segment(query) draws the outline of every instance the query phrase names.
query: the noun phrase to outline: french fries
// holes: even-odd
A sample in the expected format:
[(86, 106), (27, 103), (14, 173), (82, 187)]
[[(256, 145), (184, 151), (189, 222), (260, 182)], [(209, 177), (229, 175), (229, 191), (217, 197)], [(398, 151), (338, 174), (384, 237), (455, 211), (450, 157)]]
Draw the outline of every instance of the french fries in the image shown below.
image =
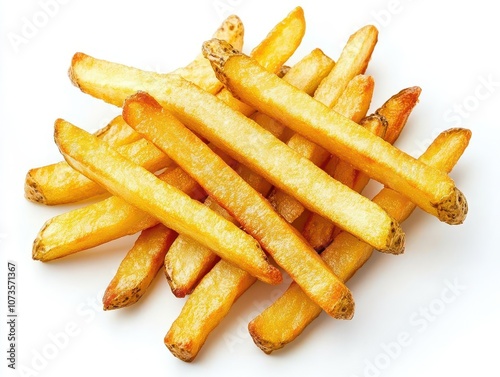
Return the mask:
[[(383, 139), (392, 144), (396, 141), (405, 125), (409, 115), (418, 101), (421, 89), (417, 87), (411, 87), (403, 90), (389, 98), (380, 108), (375, 111), (374, 116), (387, 120), (387, 126)], [(339, 231), (331, 221), (317, 214), (311, 213), (305, 223), (302, 232), (305, 237), (308, 241), (317, 251), (322, 251), (333, 240), (335, 233)], [(368, 182), (369, 177), (355, 169), (350, 165), (336, 158), (333, 162), (335, 166), (331, 173), (332, 176), (352, 188), (360, 193)]]
[[(296, 284), (292, 283), (282, 296), (249, 323), (249, 331), (254, 341), (264, 352), (268, 353), (281, 348), (293, 340), (321, 313), (321, 309), (312, 303)], [(324, 250), (321, 256), (336, 273), (340, 277), (346, 281), (368, 260), (372, 253), (372, 248), (346, 232), (342, 232), (337, 236), (332, 244)], [(439, 135), (419, 160), (436, 168), (447, 172), (451, 170), (467, 147), (471, 134), (469, 130), (463, 129), (452, 129)], [(378, 203), (400, 222), (404, 221), (417, 206), (402, 195), (389, 188), (383, 188), (372, 200)]]
[[(343, 284), (339, 285), (338, 280), (322, 262), (318, 255), (306, 243), (291, 226), (278, 215), (267, 201), (228, 166), (200, 140), (179, 121), (148, 95), (144, 93), (138, 93), (125, 101), (123, 115), (126, 122), (156, 145), (199, 182), (202, 187), (234, 216), (246, 231), (252, 235), (284, 270), (330, 315), (336, 318), (352, 318), (354, 306), (350, 293)], [(185, 153), (189, 148), (191, 153)]]
[[(337, 62), (329, 74), (320, 84), (313, 95), (315, 99), (357, 123), (365, 116), (369, 106), (373, 92), (373, 81), (362, 75), (365, 71), (376, 43), (378, 32), (373, 26), (366, 26), (350, 37)], [(288, 145), (319, 166), (323, 166), (330, 154), (327, 150), (310, 141), (297, 132), (289, 141)], [(297, 199), (277, 189), (271, 199), (275, 207), (289, 222), (295, 221), (305, 209)], [(357, 107), (351, 103), (351, 96), (361, 100)], [(350, 114), (347, 108), (358, 110)], [(359, 83), (364, 78), (366, 87)], [(361, 93), (354, 93), (357, 89)], [(339, 99), (343, 99), (338, 104)]]
[[(165, 258), (165, 273), (174, 294), (179, 297), (183, 297), (191, 292), (194, 287), (205, 273), (218, 261), (218, 256), (211, 251), (190, 238), (180, 235), (174, 242)], [(316, 48), (288, 70), (283, 79), (302, 90), (303, 89), (312, 94), (321, 81), (330, 71), (333, 66), (333, 61)], [(256, 174), (244, 165), (239, 164), (235, 169), (242, 178), (266, 198), (272, 186), (261, 176)], [(264, 114), (257, 112), (250, 117), (279, 139), (284, 137), (286, 129), (283, 125), (275, 121)], [(211, 209), (227, 217), (228, 213), (209, 197), (205, 202)]]
[[(105, 243), (125, 236), (133, 234), (156, 225), (160, 223), (158, 219), (128, 203), (119, 197), (113, 196), (105, 199), (71, 211), (60, 214), (47, 221), (40, 230), (33, 244), (32, 255), (33, 259), (45, 262), (64, 257)], [(184, 192), (194, 199), (200, 200), (206, 198), (206, 193), (198, 184), (181, 169), (173, 165), (160, 174), (158, 178)]]
[[(338, 102), (334, 105), (334, 110), (358, 123), (366, 114), (370, 105), (374, 88), (374, 82), (372, 77), (363, 75), (358, 75), (351, 80), (342, 94)], [(287, 145), (318, 166), (322, 167), (331, 154), (323, 148), (316, 145), (303, 136), (296, 133), (288, 141)], [(292, 223), (304, 212), (304, 206), (297, 199), (281, 190), (275, 189), (271, 194), (269, 199), (278, 212), (288, 221)], [(327, 81), (328, 77), (320, 83), (320, 88)]]
[[(49, 205), (71, 203), (91, 198), (106, 193), (106, 190), (101, 186), (83, 175), (74, 169), (65, 162), (60, 162), (55, 164), (42, 167), (43, 168), (33, 169), (28, 172), (25, 183), (27, 187), (25, 190), (31, 198), (39, 198), (35, 201)], [(148, 170), (154, 172), (164, 168), (171, 164), (171, 159), (155, 147), (143, 139), (140, 139), (129, 144), (121, 145), (115, 149), (125, 157)]]
[[(250, 56), (261, 66), (268, 71), (279, 75), (283, 65), (293, 54), (300, 44), (305, 33), (305, 24), (304, 13), (301, 7), (296, 7), (280, 22), (270, 31), (264, 40), (251, 51)], [(235, 98), (228, 90), (224, 88), (218, 93), (218, 97), (237, 111), (247, 116), (255, 112), (255, 109), (243, 102)]]
[[(65, 161), (33, 169), (27, 172), (25, 182), (25, 197), (29, 200), (48, 205), (54, 205), (71, 203), (87, 199), (103, 193), (104, 190), (91, 182), (85, 177), (68, 166)], [(185, 67), (177, 69), (173, 72), (194, 83), (210, 93), (216, 93), (224, 86), (216, 77), (208, 60), (200, 53), (194, 60)], [(116, 147), (137, 141), (141, 137), (124, 122), (121, 116), (117, 116), (104, 128), (96, 132), (96, 136)], [(243, 45), (244, 29), (241, 21), (237, 16), (233, 15), (225, 19), (213, 35), (214, 38), (225, 40), (241, 50)]]
[[(374, 90), (374, 79), (365, 73), (378, 37), (377, 28), (367, 25), (350, 36), (336, 63), (317, 48), (292, 67), (286, 65), (305, 35), (305, 19), (301, 6), (288, 13), (247, 56), (241, 53), (245, 27), (236, 15), (227, 18), (191, 64), (164, 75), (75, 53), (68, 73), (72, 83), (86, 93), (122, 108), (122, 114), (93, 135), (59, 118), (55, 123), (54, 139), (65, 161), (28, 171), (25, 181), (25, 196), (29, 200), (50, 205), (75, 202), (102, 195), (109, 197), (53, 217), (44, 224), (33, 244), (32, 259), (48, 262), (125, 236), (141, 232), (119, 266), (104, 295), (103, 310), (123, 308), (138, 303), (163, 265), (172, 292), (179, 297), (188, 296), (182, 309), (163, 339), (172, 354), (185, 361), (194, 361), (212, 330), (223, 320), (236, 300), (258, 279), (269, 284), (280, 284), (285, 273), (293, 282), (281, 297), (249, 323), (248, 328), (254, 343), (268, 354), (291, 342), (323, 311), (337, 319), (351, 319), (355, 303), (345, 283), (369, 258), (374, 249), (395, 254), (404, 252), (405, 236), (400, 225), (417, 206), (448, 224), (461, 224), (467, 215), (467, 201), (448, 174), (468, 145), (471, 133), (464, 129), (453, 129), (441, 134), (418, 160), (393, 146), (418, 99), (421, 88), (411, 87), (392, 97), (373, 113), (366, 117)], [(371, 177), (386, 186), (372, 200), (360, 194)]]
[[(255, 278), (240, 269), (221, 260), (201, 281), (185, 303), (180, 314), (170, 328), (164, 339), (164, 343), (173, 355), (184, 361), (189, 362), (194, 360), (210, 333), (226, 315), (234, 302), (255, 282)], [(210, 293), (209, 300), (206, 299), (206, 293)]]
[[(48, 205), (53, 205), (71, 203), (82, 200), (101, 194), (106, 191), (100, 187), (83, 175), (72, 168), (64, 161), (28, 170), (25, 180), (25, 197), (31, 201)], [(107, 126), (96, 132), (96, 136), (105, 141), (112, 146), (120, 148), (130, 143), (138, 141), (141, 137), (135, 131), (126, 124), (121, 115), (114, 118)]]
[[(185, 361), (192, 361), (197, 355), (212, 330), (227, 314), (231, 306), (256, 279), (234, 267), (224, 261), (220, 261), (207, 273), (188, 299), (182, 311), (172, 325), (165, 337), (165, 344), (175, 356)], [(211, 284), (206, 282), (218, 281), (218, 286), (223, 287), (217, 291), (213, 291)], [(385, 123), (383, 123), (381, 131), (375, 121), (374, 131), (379, 133), (385, 131)], [(193, 324), (192, 308), (197, 308), (196, 320)], [(376, 120), (382, 118), (375, 115)]]
[(57, 120), (55, 126), (55, 140), (66, 161), (77, 170), (106, 187), (112, 193), (122, 197), (135, 206), (151, 214), (160, 220), (163, 224), (179, 233), (187, 234), (210, 248), (224, 258), (267, 283), (276, 284), (281, 281), (281, 272), (269, 263), (259, 244), (253, 238), (230, 222), (219, 216), (181, 191), (159, 179), (154, 175), (138, 165), (132, 163), (94, 136), (63, 120)]
[[(171, 75), (160, 84), (146, 81), (136, 86), (148, 92), (164, 107), (170, 111), (187, 126), (265, 178), (277, 187), (296, 197), (308, 209), (321, 214), (382, 251), (400, 254), (404, 248), (404, 234), (398, 224), (380, 208), (367, 199), (335, 181), (323, 171), (296, 153), (242, 114), (235, 111), (216, 98), (178, 76)], [(86, 92), (107, 101), (122, 102), (122, 96), (128, 94), (132, 87), (123, 88), (123, 83), (130, 82), (132, 75), (139, 83), (145, 74), (135, 69), (80, 55), (78, 59), (73, 60), (72, 79)], [(94, 82), (102, 76), (106, 78), (105, 83)], [(104, 73), (110, 71), (116, 72), (108, 77)], [(321, 187), (321, 193), (314, 188)], [(224, 125), (231, 124), (231, 128)]]
[(165, 255), (169, 247), (176, 238), (178, 234), (162, 224), (158, 224), (141, 232), (133, 247), (127, 254), (121, 263), (115, 275), (106, 290), (103, 299), (103, 304), (104, 310), (110, 310), (129, 306), (137, 302), (143, 295), (162, 266)]
[[(171, 246), (165, 256), (164, 261), (165, 274), (168, 282), (173, 293), (176, 297), (184, 297), (192, 292), (194, 286), (196, 286), (201, 279), (220, 259), (218, 255), (202, 244), (185, 235), (180, 235)], [(227, 219), (237, 224), (236, 220), (223, 208), (209, 196), (204, 203), (210, 209)]]
[(375, 179), (404, 194), (427, 212), (450, 224), (459, 224), (464, 221), (467, 211), (467, 203), (465, 197), (456, 187), (452, 179), (446, 174), (427, 166), (372, 134), (355, 123), (330, 110), (324, 105), (284, 82), (276, 76), (270, 74), (253, 61), (223, 41), (212, 40), (204, 43), (205, 56), (211, 60), (214, 70), (219, 78), (231, 92), (251, 105), (293, 128), (298, 132), (306, 132), (309, 138)]

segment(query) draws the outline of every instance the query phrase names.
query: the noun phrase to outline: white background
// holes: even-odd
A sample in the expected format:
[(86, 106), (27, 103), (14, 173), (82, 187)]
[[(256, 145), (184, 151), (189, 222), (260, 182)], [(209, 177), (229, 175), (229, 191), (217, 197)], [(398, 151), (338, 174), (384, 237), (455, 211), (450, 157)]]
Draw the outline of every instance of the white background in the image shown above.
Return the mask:
[[(1, 192), (0, 255), (1, 375), (67, 376), (156, 374), (174, 376), (211, 376), (227, 374), (269, 376), (273, 375), (392, 376), (495, 375), (500, 327), (498, 220), (493, 216), (500, 208), (498, 196), (500, 132), (496, 114), (500, 97), (499, 23), (491, 1), (481, 0), (459, 2), (422, 0), (332, 1), (268, 1), (233, 0), (177, 1), (63, 1), (44, 19), (41, 1), (0, 1), (0, 114)], [(65, 259), (45, 264), (31, 260), (31, 244), (45, 220), (72, 207), (47, 207), (30, 203), (23, 198), (23, 180), (28, 169), (61, 160), (52, 138), (54, 120), (60, 116), (92, 132), (107, 123), (119, 110), (85, 95), (70, 84), (66, 74), (72, 55), (77, 51), (149, 70), (169, 71), (190, 61), (199, 52), (202, 41), (210, 37), (225, 16), (236, 12), (246, 26), (245, 52), (250, 51), (296, 4), (304, 7), (308, 32), (291, 63), (317, 46), (336, 60), (349, 35), (365, 24), (377, 23), (381, 34), (368, 71), (376, 81), (373, 109), (404, 87), (418, 85), (424, 91), (397, 146), (417, 157), (439, 131), (461, 125), (474, 131), (470, 146), (451, 175), (468, 198), (470, 213), (462, 226), (448, 226), (417, 210), (404, 226), (408, 239), (404, 256), (375, 255), (349, 283), (356, 300), (356, 314), (352, 321), (336, 321), (322, 314), (295, 342), (268, 357), (251, 342), (245, 324), (286, 285), (271, 288), (259, 283), (240, 299), (224, 322), (211, 335), (195, 362), (186, 364), (173, 357), (163, 344), (163, 337), (182, 307), (183, 300), (173, 298), (162, 273), (158, 276), (147, 295), (135, 307), (104, 313), (99, 300), (120, 261), (134, 240), (133, 236)], [(18, 282), (17, 367), (24, 366), (31, 374), (7, 369), (6, 320), (7, 260), (16, 261)], [(74, 335), (54, 353), (53, 338), (73, 325)], [(450, 283), (458, 287), (449, 302), (443, 304), (442, 294)], [(22, 26), (37, 17), (39, 27), (28, 36)], [(26, 39), (17, 47), (12, 42), (13, 35)], [(397, 347), (393, 343), (406, 336), (405, 344)], [(430, 311), (426, 320), (422, 310)]]

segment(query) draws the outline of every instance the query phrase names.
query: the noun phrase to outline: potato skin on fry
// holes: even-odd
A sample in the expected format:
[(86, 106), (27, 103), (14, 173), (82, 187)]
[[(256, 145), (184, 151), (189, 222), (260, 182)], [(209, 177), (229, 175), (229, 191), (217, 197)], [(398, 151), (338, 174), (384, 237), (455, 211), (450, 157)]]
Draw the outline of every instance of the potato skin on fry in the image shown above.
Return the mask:
[[(180, 314), (171, 326), (164, 339), (165, 345), (175, 356), (184, 361), (189, 362), (194, 360), (210, 333), (226, 315), (235, 301), (254, 283), (255, 279), (247, 273), (221, 260), (201, 281), (184, 305)], [(210, 299), (206, 300), (208, 294)]]

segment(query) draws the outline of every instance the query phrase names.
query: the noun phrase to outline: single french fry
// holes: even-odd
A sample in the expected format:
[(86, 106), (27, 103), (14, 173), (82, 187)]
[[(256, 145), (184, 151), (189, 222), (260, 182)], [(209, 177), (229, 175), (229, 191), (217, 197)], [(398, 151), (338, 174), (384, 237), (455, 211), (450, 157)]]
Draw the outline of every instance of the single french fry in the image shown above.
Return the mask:
[[(108, 191), (123, 198), (131, 204), (154, 216), (166, 226), (179, 233), (187, 234), (202, 243), (227, 260), (267, 283), (278, 284), (282, 279), (280, 271), (269, 263), (265, 254), (256, 240), (233, 224), (215, 213), (199, 202), (192, 199), (181, 191), (159, 179), (153, 174), (130, 161), (89, 133), (63, 120), (57, 120), (55, 126), (55, 140), (61, 152), (68, 163), (83, 174), (106, 187)], [(161, 200), (166, 197), (170, 200)]]
[[(410, 114), (417, 103), (421, 90), (419, 87), (411, 87), (402, 90), (388, 99), (380, 108), (376, 110), (374, 115), (384, 118), (387, 122), (387, 126), (383, 139), (392, 144), (396, 141), (405, 125)], [(304, 236), (315, 250), (322, 251), (333, 240), (335, 233), (339, 231), (331, 221), (315, 213), (311, 213), (305, 222), (302, 232)], [(354, 191), (361, 192), (364, 187), (367, 183), (369, 178), (366, 174), (361, 173), (350, 165), (342, 161), (342, 168), (335, 174), (336, 169), (330, 174), (338, 180), (340, 175), (349, 176), (353, 177), (350, 185), (354, 184), (354, 178), (357, 177), (357, 185), (353, 187)], [(334, 161), (336, 166), (340, 162), (337, 156)], [(343, 174), (340, 170), (344, 170)]]
[[(278, 73), (284, 63), (291, 55), (290, 50), (294, 51), (300, 44), (305, 33), (305, 21), (303, 9), (300, 7), (296, 7), (281, 21), (272, 29), (259, 45), (254, 48), (250, 54), (263, 68), (271, 72)], [(290, 48), (291, 45), (295, 47)]]
[(123, 259), (116, 273), (105, 291), (103, 298), (103, 304), (104, 310), (108, 310), (122, 308), (136, 303), (144, 294), (162, 266), (165, 255), (169, 247), (177, 236), (177, 233), (166, 227), (162, 224), (158, 224), (153, 227), (143, 230), (137, 239), (134, 245)]
[(375, 112), (375, 114), (382, 116), (388, 121), (388, 126), (384, 138), (389, 144), (394, 144), (399, 137), (413, 109), (418, 102), (421, 91), (420, 87), (415, 86), (404, 89), (392, 96), (379, 108)]
[[(268, 353), (281, 348), (293, 340), (321, 313), (321, 309), (312, 303), (296, 284), (292, 283), (282, 296), (249, 323), (249, 331), (254, 341), (264, 352)], [(335, 238), (334, 242), (324, 250), (321, 256), (345, 282), (368, 260), (372, 253), (373, 248), (346, 232), (342, 232)], [(468, 144), (471, 134), (469, 130), (463, 129), (452, 129), (439, 135), (419, 160), (448, 173), (458, 161)], [(399, 221), (403, 222), (412, 212), (417, 207), (409, 199), (389, 188), (383, 188), (373, 199)]]
[[(343, 284), (339, 285), (336, 276), (327, 268), (313, 249), (309, 247), (297, 231), (275, 212), (272, 206), (256, 191), (214, 153), (204, 143), (169, 112), (161, 107), (149, 94), (140, 92), (126, 100), (124, 105), (123, 116), (127, 123), (171, 157), (174, 161), (199, 182), (201, 186), (229, 212), (247, 232), (251, 234), (284, 270), (331, 316), (344, 319), (353, 317), (354, 304), (350, 293)], [(190, 237), (195, 238), (191, 232)], [(190, 149), (190, 153), (184, 152)]]
[[(119, 197), (112, 196), (103, 200), (58, 215), (48, 220), (40, 230), (34, 242), (32, 253), (33, 259), (45, 262), (64, 257), (74, 253), (82, 251), (128, 235), (131, 235), (158, 224), (159, 220), (147, 213), (129, 204)], [(160, 174), (158, 178), (186, 193), (194, 199), (201, 200), (207, 196), (204, 190), (187, 174), (180, 168), (173, 165)]]
[[(203, 276), (219, 259), (217, 255), (189, 237), (180, 235), (174, 242), (165, 258), (165, 273), (174, 294), (179, 297), (189, 294)], [(333, 61), (325, 55), (318, 48), (303, 58), (287, 71), (283, 78), (291, 84), (312, 94), (317, 86), (333, 67)], [(235, 169), (238, 174), (259, 193), (266, 197), (273, 186), (261, 176), (256, 174), (245, 165), (239, 164)], [(262, 113), (256, 112), (250, 117), (262, 127), (272, 133), (275, 137), (282, 139), (286, 130), (285, 126)], [(226, 215), (226, 211), (209, 197), (205, 202), (211, 209)]]
[(241, 113), (234, 110), (217, 98), (176, 75), (165, 77), (162, 82), (145, 80), (146, 74), (139, 70), (79, 54), (73, 61), (71, 72), (76, 85), (80, 86), (83, 91), (96, 97), (112, 103), (121, 103), (136, 84), (128, 85), (132, 82), (137, 83), (137, 89), (146, 91), (191, 129), (223, 150), (237, 160), (265, 178), (271, 183), (293, 195), (309, 210), (322, 214), (380, 250), (400, 254), (404, 248), (404, 234), (398, 224), (381, 209), (365, 198), (335, 181), (322, 170), (302, 157)]
[[(229, 311), (232, 305), (238, 298), (243, 293), (255, 282), (255, 278), (240, 269), (221, 260), (201, 281), (185, 303), (180, 314), (172, 324), (164, 339), (164, 343), (173, 354), (180, 359), (187, 362), (194, 360), (210, 332), (216, 327)], [(207, 300), (207, 293), (210, 298)]]
[[(351, 80), (335, 105), (333, 109), (344, 116), (358, 123), (366, 114), (369, 108), (373, 94), (374, 82), (372, 76), (358, 75)], [(297, 199), (282, 190), (275, 188), (268, 198), (275, 208), (288, 222), (293, 223), (303, 212), (305, 208)], [(330, 152), (310, 141), (305, 137), (297, 133), (290, 138), (287, 145), (312, 162), (316, 165), (322, 167), (330, 156)]]
[(328, 107), (332, 107), (340, 97), (350, 81), (356, 76), (365, 72), (376, 44), (377, 43), (378, 33), (377, 29), (371, 25), (366, 25), (350, 36), (345, 46), (334, 67), (327, 78), (325, 78), (314, 94), (314, 98)]
[(447, 174), (424, 164), (369, 132), (362, 127), (337, 113), (275, 76), (270, 74), (249, 58), (222, 41), (212, 40), (204, 43), (205, 55), (211, 60), (214, 70), (219, 78), (231, 92), (259, 110), (284, 123), (298, 132), (306, 133), (310, 139), (380, 182), (404, 194), (425, 211), (450, 224), (459, 224), (464, 221), (467, 211), (467, 205), (465, 197)]

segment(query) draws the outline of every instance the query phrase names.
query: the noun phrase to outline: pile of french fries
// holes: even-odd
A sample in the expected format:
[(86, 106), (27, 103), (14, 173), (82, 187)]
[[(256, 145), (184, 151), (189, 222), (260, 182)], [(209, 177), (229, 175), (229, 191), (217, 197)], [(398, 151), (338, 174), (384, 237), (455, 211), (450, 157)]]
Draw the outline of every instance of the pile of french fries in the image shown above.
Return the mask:
[[(374, 26), (366, 26), (352, 34), (336, 62), (316, 48), (289, 68), (286, 64), (300, 44), (306, 30), (303, 10), (299, 7), (291, 11), (248, 56), (242, 53), (244, 28), (237, 15), (227, 18), (191, 64), (167, 74), (149, 72), (75, 53), (69, 71), (70, 79), (81, 91), (122, 108), (122, 113), (94, 135), (60, 118), (55, 123), (55, 141), (65, 161), (28, 171), (24, 195), (31, 201), (51, 205), (88, 201), (78, 208), (51, 218), (43, 225), (33, 245), (33, 259), (46, 262), (80, 252), (124, 236), (140, 233), (106, 290), (103, 299), (104, 310), (121, 308), (137, 303), (162, 267), (175, 297), (190, 296), (163, 340), (175, 357), (192, 362), (212, 330), (221, 322), (237, 299), (257, 280), (273, 285), (282, 283), (284, 273), (294, 281), (279, 299), (249, 323), (249, 331), (256, 345), (268, 354), (292, 341), (323, 311), (338, 319), (351, 319), (354, 313), (354, 300), (345, 283), (368, 259), (374, 250), (401, 255), (406, 239), (400, 225), (417, 206), (446, 223), (461, 224), (467, 214), (467, 201), (448, 174), (467, 147), (471, 134), (467, 129), (451, 129), (438, 136), (423, 155), (415, 159), (394, 146), (420, 96), (420, 87), (404, 88), (369, 114), (374, 88), (374, 78), (365, 74), (379, 34)], [(373, 199), (361, 194), (371, 178), (385, 186)]]

